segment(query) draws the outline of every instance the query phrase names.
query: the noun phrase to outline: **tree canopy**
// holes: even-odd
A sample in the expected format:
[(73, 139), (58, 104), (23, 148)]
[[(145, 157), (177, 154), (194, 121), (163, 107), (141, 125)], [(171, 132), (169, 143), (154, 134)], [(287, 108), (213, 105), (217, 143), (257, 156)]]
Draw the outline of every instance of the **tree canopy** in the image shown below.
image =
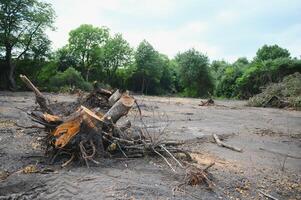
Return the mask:
[(85, 80), (88, 81), (89, 80), (89, 76), (91, 69), (96, 66), (94, 64), (98, 62), (100, 58), (100, 54), (102, 49), (109, 37), (109, 29), (105, 27), (93, 27), (92, 25), (84, 24), (79, 27), (73, 30), (69, 33), (68, 47), (70, 51), (72, 56), (77, 59), (77, 61), (82, 68), (81, 69), (85, 77)]
[(269, 45), (265, 45), (259, 49), (256, 53), (256, 55), (255, 59), (261, 61), (265, 61), (270, 59), (271, 60), (279, 58), (289, 58), (290, 56), (290, 54), (288, 50), (280, 47), (278, 45), (274, 45), (268, 46)]
[(15, 61), (25, 57), (29, 57), (39, 58), (44, 56), (49, 49), (50, 42), (44, 32), (48, 28), (53, 28), (53, 24), (55, 16), (54, 12), (50, 4), (37, 0), (20, 0), (16, 1), (6, 0), (2, 0), (0, 4), (0, 47), (1, 55), (4, 56), (4, 62), (1, 66), (1, 82), (4, 87), (14, 89), (16, 88), (14, 77), (15, 67)]
[(191, 49), (183, 53), (181, 53), (176, 56), (176, 60), (179, 66), (180, 74), (181, 74), (180, 79), (181, 83), (185, 89), (185, 92), (190, 96), (204, 96), (212, 92), (213, 86), (213, 84), (209, 70), (209, 58), (205, 55), (199, 52), (194, 49)]
[(297, 58), (292, 58), (288, 50), (277, 45), (265, 45), (258, 49), (253, 59), (242, 57), (233, 62), (228, 62), (221, 60), (210, 61), (207, 55), (194, 49), (189, 49), (171, 58), (159, 52), (146, 40), (141, 41), (137, 48), (133, 48), (120, 33), (112, 34), (106, 26), (99, 27), (88, 24), (83, 24), (69, 32), (69, 38), (67, 44), (53, 52), (50, 47), (51, 42), (45, 33), (46, 29), (53, 29), (55, 14), (50, 4), (46, 3), (41, 0), (20, 0), (16, 1), (2, 0), (0, 6), (0, 89), (16, 89), (15, 79), (19, 73), (26, 73), (34, 82), (38, 82), (43, 89), (57, 91), (61, 89), (66, 90), (76, 87), (84, 90), (91, 89), (91, 82), (96, 83), (102, 87), (116, 87), (146, 94), (176, 94), (184, 96), (201, 97), (212, 95), (221, 97), (246, 99), (260, 93), (263, 87), (271, 83), (282, 81), (287, 76), (296, 72), (301, 72), (301, 60)]

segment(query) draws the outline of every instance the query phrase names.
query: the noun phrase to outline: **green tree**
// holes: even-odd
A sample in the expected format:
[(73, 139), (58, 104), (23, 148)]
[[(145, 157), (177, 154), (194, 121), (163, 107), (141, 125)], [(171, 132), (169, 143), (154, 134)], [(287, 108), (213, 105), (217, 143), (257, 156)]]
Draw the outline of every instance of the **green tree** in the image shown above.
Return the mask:
[(160, 57), (159, 53), (153, 48), (151, 44), (144, 40), (139, 45), (135, 53), (135, 68), (133, 74), (132, 78), (131, 76), (132, 83), (134, 82), (135, 87), (133, 89), (137, 91), (139, 88), (141, 93), (154, 93), (156, 92), (156, 88), (160, 82), (160, 81), (162, 74), (162, 67), (161, 69), (162, 60)]
[(77, 58), (79, 63), (80, 69), (84, 75), (86, 81), (90, 80), (89, 79), (90, 71), (94, 68), (96, 63), (98, 63), (101, 55), (102, 48), (109, 37), (109, 29), (105, 27), (98, 28), (88, 24), (84, 24), (79, 27), (69, 32), (69, 41), (68, 48), (71, 52), (71, 55)]
[(288, 50), (280, 47), (278, 45), (274, 45), (268, 46), (269, 45), (265, 45), (259, 49), (256, 53), (256, 56), (254, 60), (259, 61), (263, 61), (271, 59), (271, 60), (279, 58), (289, 58), (290, 56), (290, 54)]
[(26, 55), (31, 51), (35, 56), (43, 54), (48, 48), (50, 43), (43, 32), (48, 28), (53, 28), (52, 26), (55, 16), (54, 12), (50, 4), (37, 0), (0, 0), (0, 49), (1, 53), (4, 57), (4, 64), (1, 65), (1, 84), (4, 88), (15, 89), (16, 85), (14, 77), (15, 69), (15, 62)]
[(191, 49), (183, 53), (178, 54), (176, 57), (176, 61), (178, 62), (180, 73), (180, 79), (181, 83), (185, 89), (184, 90), (185, 94), (191, 96), (204, 96), (213, 91), (213, 81), (210, 73), (209, 72), (209, 60), (207, 56), (199, 52), (194, 49)]
[(162, 71), (162, 75), (160, 81), (160, 89), (159, 93), (166, 93), (166, 92), (170, 93), (174, 93), (178, 90), (176, 88), (177, 80), (177, 76), (175, 63), (169, 60), (169, 59), (166, 55), (162, 55), (162, 53), (160, 56), (162, 61), (161, 64)]
[(59, 49), (55, 52), (55, 58), (57, 62), (59, 72), (60, 71), (65, 71), (67, 68), (72, 67), (76, 68), (79, 64), (79, 61), (76, 56), (72, 54), (68, 47), (68, 45), (65, 46)]
[(125, 39), (123, 39), (121, 34), (116, 34), (113, 38), (109, 38), (104, 45), (102, 52), (103, 52), (102, 58), (101, 62), (106, 72), (106, 76), (107, 82), (111, 84), (115, 81), (116, 77), (116, 71), (119, 67), (123, 67), (129, 64), (132, 60), (133, 55), (132, 53), (132, 49), (129, 44)]

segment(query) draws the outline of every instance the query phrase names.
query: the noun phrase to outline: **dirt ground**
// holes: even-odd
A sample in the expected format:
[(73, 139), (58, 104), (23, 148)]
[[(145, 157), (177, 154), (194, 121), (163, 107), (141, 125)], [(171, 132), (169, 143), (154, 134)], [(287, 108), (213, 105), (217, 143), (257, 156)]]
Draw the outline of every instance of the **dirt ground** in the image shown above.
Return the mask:
[[(205, 186), (187, 186), (180, 190), (175, 189), (184, 181), (171, 171), (160, 158), (147, 157), (142, 159), (104, 159), (99, 166), (89, 167), (72, 165), (62, 169), (59, 164), (49, 165), (47, 159), (43, 155), (39, 142), (41, 138), (41, 130), (20, 128), (16, 125), (29, 126), (33, 124), (24, 111), (30, 111), (35, 106), (33, 93), (27, 92), (11, 93), (7, 92), (0, 92), (0, 199), (270, 199), (262, 194), (270, 195), (277, 199), (301, 199), (301, 112), (297, 111), (263, 108), (246, 107), (244, 101), (216, 101), (216, 105), (203, 107), (198, 106), (201, 99), (136, 96), (140, 105), (145, 123), (151, 132), (164, 132), (168, 139), (184, 141), (182, 148), (191, 150), (194, 159), (203, 167), (215, 161), (214, 166), (210, 170), (215, 185), (212, 191)], [(212, 134), (216, 134), (227, 143), (243, 149), (242, 153), (237, 152), (218, 146), (213, 142)], [(51, 169), (55, 171), (47, 173), (32, 173), (26, 174), (18, 172), (22, 168), (31, 164), (43, 169)], [(76, 96), (59, 94), (46, 94), (52, 100), (71, 102), (76, 100)], [(137, 114), (134, 109), (128, 116), (136, 125), (141, 125), (137, 118)], [(6, 178), (7, 172), (13, 173)]]

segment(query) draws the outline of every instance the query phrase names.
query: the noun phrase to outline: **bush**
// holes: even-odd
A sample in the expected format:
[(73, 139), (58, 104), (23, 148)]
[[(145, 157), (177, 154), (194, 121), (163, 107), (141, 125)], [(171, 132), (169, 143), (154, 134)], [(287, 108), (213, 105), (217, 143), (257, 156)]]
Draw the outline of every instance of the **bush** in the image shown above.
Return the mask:
[(252, 106), (263, 107), (271, 106), (269, 107), (293, 107), (299, 109), (301, 109), (301, 74), (297, 72), (297, 73), (290, 75), (286, 76), (283, 80), (282, 82), (270, 84), (259, 94), (249, 99), (248, 104), (248, 105)]
[(296, 59), (284, 58), (278, 58), (274, 60), (259, 61), (254, 62), (246, 69), (241, 77), (237, 78), (236, 82), (237, 88), (237, 93), (240, 98), (246, 99), (251, 97), (256, 94), (260, 93), (261, 88), (272, 82), (278, 82), (282, 80), (284, 76), (297, 72), (301, 72), (301, 60)]
[(227, 66), (224, 71), (224, 75), (222, 76), (217, 84), (215, 94), (218, 96), (226, 97), (228, 98), (232, 98), (237, 96), (237, 87), (235, 83), (237, 78), (241, 76), (242, 75), (242, 71), (238, 67), (232, 66)]
[(37, 77), (38, 81), (39, 88), (40, 87), (46, 87), (46, 89), (48, 85), (51, 77), (55, 76), (57, 74), (58, 66), (56, 62), (50, 62), (46, 64), (41, 68), (41, 69)]
[(50, 88), (51, 90), (58, 91), (62, 91), (66, 92), (70, 90), (74, 90), (76, 88), (87, 91), (91, 91), (93, 88), (93, 86), (88, 82), (84, 81), (83, 77), (81, 75), (78, 71), (71, 67), (69, 67), (63, 72), (59, 72), (54, 76), (52, 78), (51, 77), (49, 82)]

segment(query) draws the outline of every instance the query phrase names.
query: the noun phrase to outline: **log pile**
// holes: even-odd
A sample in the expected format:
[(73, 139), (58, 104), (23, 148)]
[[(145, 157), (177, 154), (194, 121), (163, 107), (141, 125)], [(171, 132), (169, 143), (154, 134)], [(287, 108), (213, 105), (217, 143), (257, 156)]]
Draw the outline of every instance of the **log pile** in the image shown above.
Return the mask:
[[(192, 160), (188, 152), (178, 147), (181, 143), (167, 141), (159, 137), (155, 137), (148, 131), (146, 127), (141, 127), (133, 126), (129, 120), (121, 125), (117, 125), (118, 120), (125, 116), (135, 105), (137, 106), (141, 117), (141, 111), (135, 99), (127, 91), (117, 90), (113, 92), (102, 89), (96, 89), (85, 97), (80, 99), (77, 103), (73, 104), (68, 111), (60, 113), (58, 108), (64, 107), (65, 109), (69, 105), (59, 103), (53, 104), (36, 88), (26, 76), (21, 75), (21, 80), (35, 93), (36, 101), (40, 107), (40, 111), (33, 111), (29, 114), (32, 120), (44, 126), (47, 133), (44, 139), (44, 143), (46, 148), (46, 154), (50, 159), (52, 163), (64, 160), (62, 167), (66, 166), (73, 162), (79, 162), (85, 164), (89, 167), (92, 164), (100, 164), (101, 158), (108, 157), (112, 158), (117, 157), (122, 157), (131, 158), (142, 157), (146, 155), (156, 155), (163, 159), (173, 172), (176, 172), (175, 167), (170, 163), (173, 163), (185, 172), (186, 166), (185, 161), (181, 162), (176, 158), (176, 154), (180, 154), (188, 160)], [(187, 184), (194, 185), (205, 181), (208, 185), (212, 185), (206, 175), (207, 173), (201, 169), (198, 171), (194, 170), (192, 175), (191, 170), (187, 171), (185, 181)]]

